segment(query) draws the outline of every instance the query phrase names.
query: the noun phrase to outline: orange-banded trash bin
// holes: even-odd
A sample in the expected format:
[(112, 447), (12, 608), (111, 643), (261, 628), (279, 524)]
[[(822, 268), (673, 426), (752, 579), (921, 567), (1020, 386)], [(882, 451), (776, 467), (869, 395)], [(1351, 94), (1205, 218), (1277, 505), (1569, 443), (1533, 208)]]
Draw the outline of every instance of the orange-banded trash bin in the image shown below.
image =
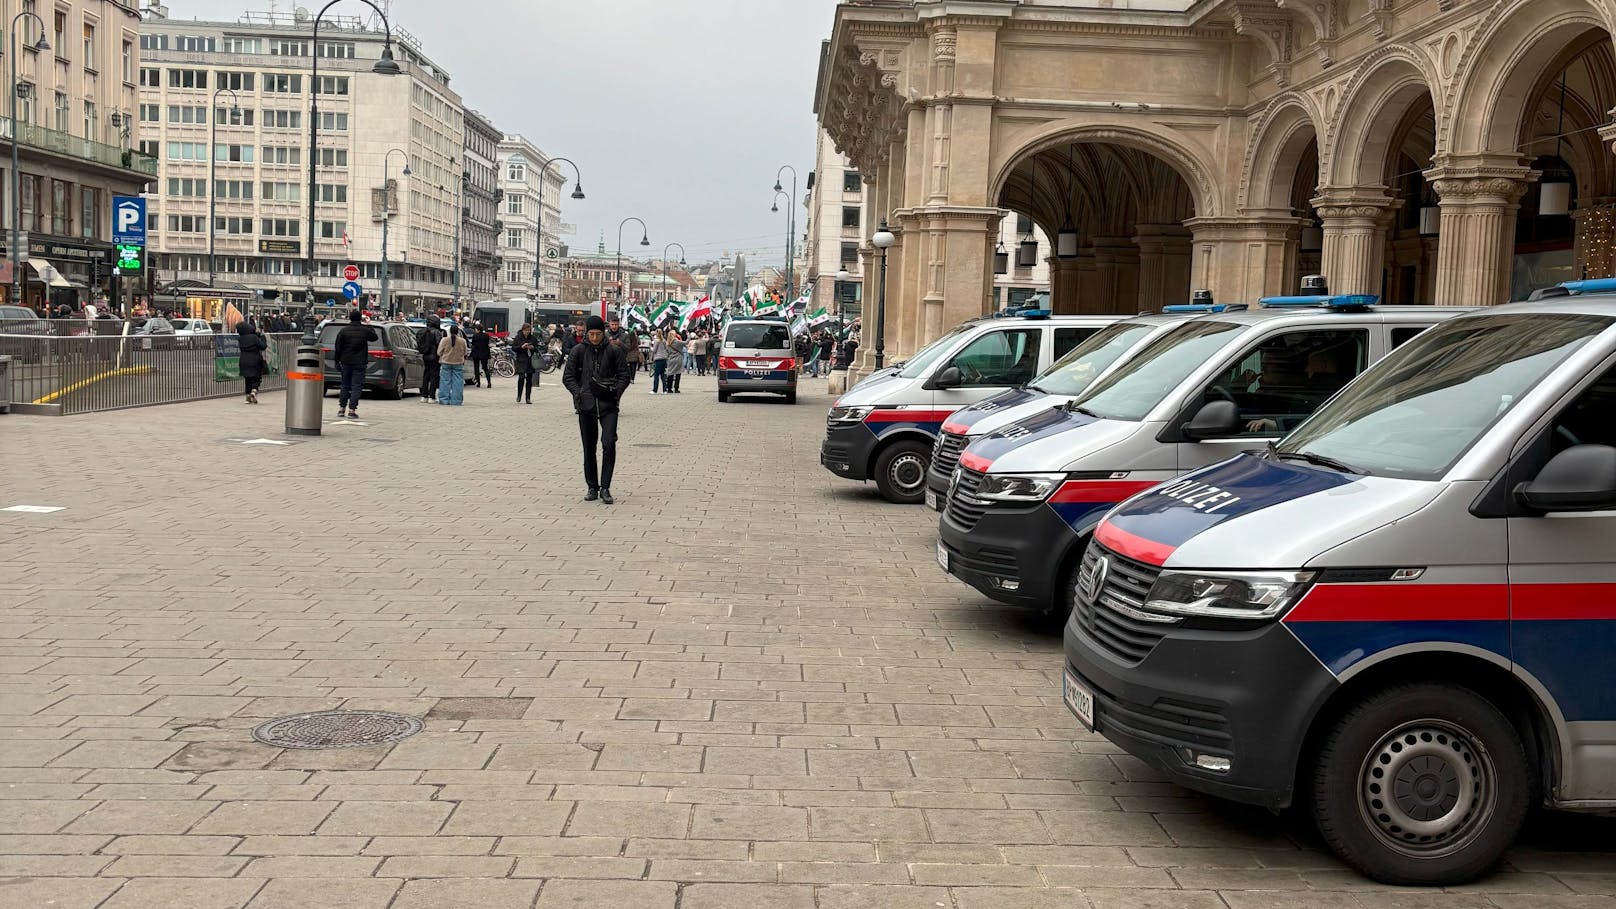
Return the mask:
[(286, 371), (287, 384), (285, 427), (286, 434), (303, 435), (320, 435), (323, 415), (324, 375), (318, 344), (301, 344), (297, 350), (294, 369)]

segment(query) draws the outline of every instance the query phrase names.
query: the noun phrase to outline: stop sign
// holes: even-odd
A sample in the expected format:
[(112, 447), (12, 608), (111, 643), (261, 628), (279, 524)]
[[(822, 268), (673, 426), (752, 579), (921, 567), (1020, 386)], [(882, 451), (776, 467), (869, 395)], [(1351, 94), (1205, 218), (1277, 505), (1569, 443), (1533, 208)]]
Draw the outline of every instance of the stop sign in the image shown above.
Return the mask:
[(346, 281), (356, 281), (359, 277), (359, 270), (355, 264), (350, 264), (344, 267), (343, 274)]

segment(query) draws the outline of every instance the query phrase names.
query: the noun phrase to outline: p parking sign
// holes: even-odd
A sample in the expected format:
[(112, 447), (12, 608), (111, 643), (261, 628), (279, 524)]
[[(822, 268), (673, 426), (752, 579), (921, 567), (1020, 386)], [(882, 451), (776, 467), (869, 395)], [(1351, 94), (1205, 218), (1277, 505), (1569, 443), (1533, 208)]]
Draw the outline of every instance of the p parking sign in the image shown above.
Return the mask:
[(112, 208), (113, 217), (112, 242), (118, 246), (144, 246), (146, 242), (146, 201), (143, 197), (133, 196), (114, 196)]

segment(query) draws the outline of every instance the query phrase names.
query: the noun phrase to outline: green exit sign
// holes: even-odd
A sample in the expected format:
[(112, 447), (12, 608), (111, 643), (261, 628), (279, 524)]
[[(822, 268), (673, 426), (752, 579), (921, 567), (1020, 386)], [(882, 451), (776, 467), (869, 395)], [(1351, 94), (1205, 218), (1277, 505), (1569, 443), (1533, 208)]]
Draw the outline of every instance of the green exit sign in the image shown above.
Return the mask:
[(144, 247), (137, 245), (120, 245), (116, 247), (118, 257), (115, 266), (122, 274), (140, 273), (143, 269), (144, 263)]

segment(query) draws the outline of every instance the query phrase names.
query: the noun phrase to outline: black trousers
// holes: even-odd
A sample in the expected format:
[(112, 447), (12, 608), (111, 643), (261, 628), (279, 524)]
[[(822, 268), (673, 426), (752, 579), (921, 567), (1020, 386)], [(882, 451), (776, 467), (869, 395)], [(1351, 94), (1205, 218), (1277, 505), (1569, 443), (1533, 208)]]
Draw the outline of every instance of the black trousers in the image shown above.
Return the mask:
[(255, 377), (244, 377), (245, 389), (245, 393), (249, 395), (259, 390), (261, 386), (262, 376)]
[[(619, 411), (615, 409), (606, 412), (578, 414), (580, 432), (584, 455), (584, 475), (587, 487), (591, 491), (610, 488), (615, 465)], [(596, 460), (598, 446), (600, 461), (598, 471)]]
[(490, 361), (487, 359), (473, 359), (472, 362), (474, 366), (474, 385), (481, 385), (482, 380), (485, 375), (488, 383), (487, 387), (492, 387), (492, 381), (493, 375), (489, 365)]
[(532, 391), (539, 386), (539, 373), (535, 371), (520, 371), (516, 373), (517, 389), (517, 400), (525, 399), (531, 400)]
[(421, 398), (430, 400), (436, 398), (440, 380), (440, 360), (424, 360), (425, 370), (420, 391)]

